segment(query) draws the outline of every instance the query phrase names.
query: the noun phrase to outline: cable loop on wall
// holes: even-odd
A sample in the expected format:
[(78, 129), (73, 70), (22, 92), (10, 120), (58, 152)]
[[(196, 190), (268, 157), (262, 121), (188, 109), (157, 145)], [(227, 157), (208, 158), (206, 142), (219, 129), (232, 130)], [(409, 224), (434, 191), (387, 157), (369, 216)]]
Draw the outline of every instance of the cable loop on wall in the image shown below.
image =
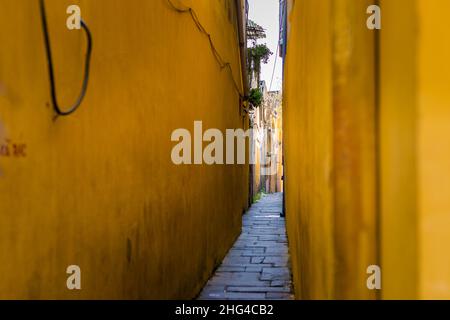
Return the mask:
[(53, 64), (50, 40), (44, 0), (40, 0), (40, 8), (44, 37), (47, 59), (49, 77), (50, 83), (52, 104), (55, 111), (59, 116), (66, 116), (71, 114), (79, 108), (86, 94), (88, 85), (90, 64), (92, 49), (92, 36), (90, 31), (85, 22), (81, 19), (81, 28), (85, 31), (87, 42), (87, 47), (85, 59), (84, 72), (83, 81), (81, 91), (75, 103), (71, 106), (67, 108), (63, 108), (58, 104)]

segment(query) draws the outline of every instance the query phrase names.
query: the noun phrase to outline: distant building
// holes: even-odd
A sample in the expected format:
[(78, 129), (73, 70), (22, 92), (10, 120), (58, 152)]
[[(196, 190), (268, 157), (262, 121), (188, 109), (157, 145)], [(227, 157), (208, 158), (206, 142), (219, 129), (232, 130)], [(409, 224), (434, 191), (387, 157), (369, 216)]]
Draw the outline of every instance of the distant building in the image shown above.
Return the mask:
[(281, 183), (282, 172), (282, 95), (280, 91), (267, 91), (266, 82), (261, 80), (259, 88), (263, 94), (263, 101), (262, 105), (254, 110), (251, 117), (252, 123), (253, 133), (251, 145), (255, 159), (253, 183), (253, 189), (255, 194), (262, 191), (269, 193), (282, 191), (282, 181)]

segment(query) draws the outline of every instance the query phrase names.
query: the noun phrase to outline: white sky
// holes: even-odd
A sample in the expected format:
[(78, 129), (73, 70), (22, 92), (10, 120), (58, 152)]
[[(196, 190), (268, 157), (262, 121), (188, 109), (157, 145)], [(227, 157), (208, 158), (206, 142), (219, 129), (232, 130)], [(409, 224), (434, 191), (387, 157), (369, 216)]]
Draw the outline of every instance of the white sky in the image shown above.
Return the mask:
[(269, 48), (273, 53), (268, 63), (269, 64), (262, 64), (261, 80), (265, 80), (268, 90), (270, 85), (274, 64), (275, 58), (277, 59), (277, 64), (274, 76), (271, 91), (281, 90), (282, 86), (282, 59), (278, 56), (276, 54), (279, 38), (279, 0), (249, 0), (249, 18), (264, 28), (266, 31), (267, 39), (260, 39), (258, 43), (266, 43)]

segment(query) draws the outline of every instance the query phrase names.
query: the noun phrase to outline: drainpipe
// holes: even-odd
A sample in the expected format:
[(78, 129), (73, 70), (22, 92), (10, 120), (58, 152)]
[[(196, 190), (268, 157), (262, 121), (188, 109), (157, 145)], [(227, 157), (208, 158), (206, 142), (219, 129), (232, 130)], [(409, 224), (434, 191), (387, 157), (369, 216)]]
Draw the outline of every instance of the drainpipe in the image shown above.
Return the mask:
[(246, 62), (247, 64), (247, 47), (246, 26), (247, 22), (246, 7), (246, 0), (235, 0), (237, 11), (238, 28), (239, 34), (239, 42), (241, 65), (241, 72), (243, 80), (243, 86), (244, 96), (248, 98), (249, 92), (249, 87), (248, 80)]
[[(249, 88), (247, 70), (247, 37), (246, 33), (247, 21), (247, 0), (235, 0), (235, 4), (237, 11), (238, 28), (239, 40), (239, 45), (241, 65), (241, 72), (243, 88), (244, 99), (247, 99), (249, 95)], [(253, 199), (254, 192), (253, 188), (254, 166), (251, 164), (249, 164), (249, 188), (248, 199), (247, 203), (249, 208), (251, 206)]]

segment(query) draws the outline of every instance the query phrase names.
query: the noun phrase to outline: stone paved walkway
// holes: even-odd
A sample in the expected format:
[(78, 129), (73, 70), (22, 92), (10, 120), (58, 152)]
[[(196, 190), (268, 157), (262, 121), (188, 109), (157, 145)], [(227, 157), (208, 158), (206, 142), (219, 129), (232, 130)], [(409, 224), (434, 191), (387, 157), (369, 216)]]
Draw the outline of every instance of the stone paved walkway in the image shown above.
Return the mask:
[(260, 201), (253, 205), (243, 217), (243, 224), (242, 233), (216, 272), (208, 282), (198, 298), (203, 300), (218, 299), (251, 300), (255, 299), (280, 300), (293, 299), (293, 294), (285, 224), (285, 219), (280, 217), (282, 209), (282, 193), (265, 195)]

